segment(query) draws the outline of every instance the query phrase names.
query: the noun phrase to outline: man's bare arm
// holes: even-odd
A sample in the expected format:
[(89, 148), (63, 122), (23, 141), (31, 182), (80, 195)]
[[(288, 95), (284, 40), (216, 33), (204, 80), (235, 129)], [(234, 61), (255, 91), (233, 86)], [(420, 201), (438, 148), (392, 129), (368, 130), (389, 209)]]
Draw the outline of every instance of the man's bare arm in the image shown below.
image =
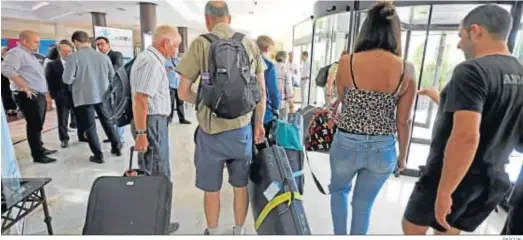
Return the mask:
[(255, 124), (258, 125), (263, 125), (266, 108), (266, 89), (264, 76), (264, 72), (261, 72), (257, 74), (257, 78), (259, 85), (259, 86), (261, 93), (261, 99), (259, 103), (257, 104), (255, 114)]
[(182, 76), (180, 76), (180, 80), (179, 87), (177, 91), (179, 96), (181, 100), (188, 102), (192, 104), (196, 104), (196, 100), (197, 96), (196, 95), (191, 89), (191, 88), (193, 81), (192, 82), (189, 78)]
[(458, 111), (454, 113), (454, 122), (452, 131), (445, 149), (444, 161), (442, 174), (438, 189), (438, 195), (443, 195), (450, 196), (456, 189), (469, 169), (473, 161), (479, 144), (480, 134), (479, 128), (481, 121), (481, 114), (476, 112), (468, 111)]
[(147, 123), (148, 101), (148, 97), (146, 94), (140, 93), (136, 93), (135, 98), (135, 103), (133, 109), (133, 116), (136, 130), (138, 130), (142, 131), (147, 129)]

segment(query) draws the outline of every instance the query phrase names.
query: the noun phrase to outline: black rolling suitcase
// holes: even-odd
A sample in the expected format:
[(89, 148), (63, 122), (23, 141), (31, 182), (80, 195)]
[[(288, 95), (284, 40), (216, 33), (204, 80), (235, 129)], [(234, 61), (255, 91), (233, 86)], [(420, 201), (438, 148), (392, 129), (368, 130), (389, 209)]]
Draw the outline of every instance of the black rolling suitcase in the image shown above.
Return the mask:
[(296, 184), (285, 150), (281, 147), (277, 145), (268, 146), (269, 142), (265, 142), (264, 147), (259, 147), (258, 152), (251, 166), (251, 180), (249, 184), (249, 193), (253, 215), (255, 220), (255, 229), (259, 235), (310, 235), (311, 233), (305, 213), (302, 201), (302, 197)]
[(83, 230), (83, 235), (167, 235), (170, 220), (172, 193), (172, 184), (166, 176), (150, 176), (148, 172), (141, 170), (132, 169), (132, 161), (134, 148), (131, 148), (131, 154), (129, 168), (125, 173), (123, 177), (117, 176), (103, 176), (94, 181), (89, 197), (85, 224)]

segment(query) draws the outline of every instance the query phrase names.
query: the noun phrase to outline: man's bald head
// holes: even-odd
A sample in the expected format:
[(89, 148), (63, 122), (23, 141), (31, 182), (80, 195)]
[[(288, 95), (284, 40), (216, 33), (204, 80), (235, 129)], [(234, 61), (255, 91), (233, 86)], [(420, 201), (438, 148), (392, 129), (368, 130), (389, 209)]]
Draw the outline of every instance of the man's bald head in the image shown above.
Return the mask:
[(216, 18), (225, 17), (229, 17), (230, 15), (229, 11), (228, 6), (225, 1), (208, 1), (205, 7), (205, 16), (210, 17)]
[(19, 33), (19, 40), (24, 40), (35, 37), (35, 36), (39, 36), (38, 35), (35, 31), (29, 30), (25, 30)]
[(152, 35), (152, 43), (153, 47), (159, 51), (167, 58), (169, 58), (177, 55), (179, 46), (182, 40), (181, 36), (175, 28), (171, 26), (167, 25), (162, 25), (155, 28)]
[(225, 23), (230, 24), (231, 18), (227, 3), (224, 1), (208, 1), (205, 7), (205, 13), (206, 25), (209, 31), (212, 31), (216, 24), (221, 23)]
[(25, 30), (19, 33), (19, 43), (24, 47), (32, 51), (33, 52), (37, 52), (39, 47), (40, 41), (40, 39), (38, 35), (35, 31), (29, 30)]

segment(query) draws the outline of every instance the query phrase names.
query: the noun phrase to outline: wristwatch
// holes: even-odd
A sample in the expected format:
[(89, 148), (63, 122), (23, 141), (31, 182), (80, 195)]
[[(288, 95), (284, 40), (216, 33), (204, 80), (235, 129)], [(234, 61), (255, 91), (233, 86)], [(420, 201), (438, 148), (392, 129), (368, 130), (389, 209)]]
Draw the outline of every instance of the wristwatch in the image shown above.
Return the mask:
[(147, 130), (136, 130), (135, 133), (137, 136), (142, 135), (146, 135), (147, 134)]

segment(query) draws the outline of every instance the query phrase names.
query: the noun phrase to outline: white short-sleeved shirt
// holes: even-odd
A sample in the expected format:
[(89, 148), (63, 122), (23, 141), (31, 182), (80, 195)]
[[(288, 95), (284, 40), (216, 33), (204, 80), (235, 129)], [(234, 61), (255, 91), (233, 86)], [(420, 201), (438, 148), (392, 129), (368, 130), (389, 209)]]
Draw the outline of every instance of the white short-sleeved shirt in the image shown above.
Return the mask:
[(134, 105), (134, 100), (136, 93), (142, 93), (148, 95), (148, 110), (147, 115), (156, 115), (169, 116), (171, 110), (170, 99), (169, 83), (165, 67), (164, 66), (166, 59), (160, 52), (150, 45), (148, 48), (137, 56), (132, 66), (130, 80), (132, 99)]
[(301, 80), (306, 80), (310, 79), (310, 63), (311, 62), (307, 61), (303, 63), (302, 66), (301, 73), (301, 77), (300, 75)]

